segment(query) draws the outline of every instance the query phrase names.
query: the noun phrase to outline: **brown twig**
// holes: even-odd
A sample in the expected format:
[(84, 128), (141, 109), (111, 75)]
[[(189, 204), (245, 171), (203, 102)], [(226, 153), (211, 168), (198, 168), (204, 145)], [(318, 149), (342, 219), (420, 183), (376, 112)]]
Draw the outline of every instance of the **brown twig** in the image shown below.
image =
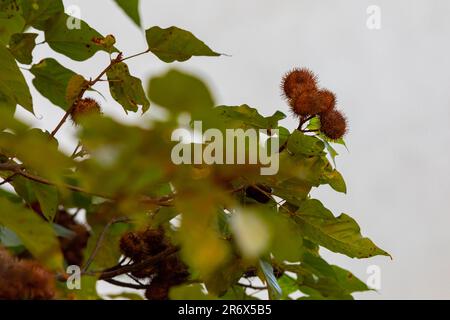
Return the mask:
[[(41, 184), (60, 187), (72, 191), (87, 194), (92, 196), (96, 196), (101, 198), (113, 201), (118, 200), (110, 195), (103, 194), (89, 191), (79, 187), (67, 184), (62, 184), (53, 182), (46, 179), (29, 173), (25, 171), (23, 166), (13, 162), (6, 163), (0, 163), (0, 171), (10, 171), (14, 174), (22, 176), (30, 180)], [(148, 205), (155, 205), (159, 206), (168, 207), (172, 206), (173, 195), (169, 195), (164, 197), (156, 198), (152, 198), (147, 196), (143, 196), (139, 199), (141, 204)]]
[(138, 263), (133, 263), (135, 264), (130, 265), (115, 267), (106, 270), (100, 271), (95, 271), (85, 272), (84, 275), (99, 276), (100, 280), (110, 279), (120, 275), (130, 273), (135, 271), (144, 269), (149, 267), (155, 265), (162, 260), (175, 253), (178, 252), (179, 249), (175, 247), (172, 247), (154, 256), (148, 258)]
[(124, 287), (128, 288), (135, 289), (139, 290), (148, 288), (149, 285), (145, 285), (129, 283), (120, 281), (113, 279), (103, 279), (103, 281), (104, 281), (117, 286)]
[(94, 260), (103, 242), (105, 236), (111, 226), (117, 223), (120, 223), (129, 221), (130, 219), (126, 217), (123, 217), (119, 218), (115, 218), (113, 219), (105, 226), (97, 240), (95, 247), (90, 255), (83, 268), (82, 267), (82, 272), (85, 273)]
[(93, 80), (89, 81), (86, 86), (83, 87), (72, 104), (67, 110), (63, 117), (52, 132), (51, 131), (51, 136), (54, 137), (62, 126), (63, 126), (66, 121), (72, 112), (79, 100), (82, 98), (86, 91), (94, 85), (101, 80), (101, 79), (114, 65), (119, 63), (123, 61), (122, 53), (119, 53), (119, 54), (116, 58), (111, 60), (109, 65)]
[(148, 49), (144, 51), (130, 56), (123, 58), (122, 61), (124, 61), (140, 56), (150, 52), (150, 49)]
[(1, 182), (0, 185), (1, 186), (11, 182), (18, 174), (16, 173), (14, 173), (8, 177), (4, 179), (5, 180)]
[(247, 284), (239, 283), (238, 281), (237, 285), (241, 286), (241, 287), (253, 289), (258, 290), (266, 290), (267, 288), (268, 287), (262, 286), (255, 286), (251, 284)]

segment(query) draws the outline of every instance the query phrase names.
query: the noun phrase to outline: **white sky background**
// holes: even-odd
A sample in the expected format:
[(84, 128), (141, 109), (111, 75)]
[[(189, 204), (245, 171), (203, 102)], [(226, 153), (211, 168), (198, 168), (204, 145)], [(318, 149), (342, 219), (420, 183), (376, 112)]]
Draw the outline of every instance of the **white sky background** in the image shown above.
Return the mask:
[[(288, 106), (280, 99), (279, 81), (284, 72), (295, 66), (306, 66), (318, 74), (322, 85), (337, 93), (340, 106), (348, 116), (351, 131), (346, 138), (350, 153), (343, 150), (338, 158), (338, 169), (344, 174), (348, 187), (348, 195), (337, 194), (325, 186), (313, 194), (335, 213), (346, 212), (357, 220), (363, 232), (394, 257), (393, 261), (385, 257), (366, 260), (353, 260), (337, 254), (326, 253), (327, 260), (347, 268), (363, 279), (367, 279), (366, 268), (374, 263), (381, 267), (382, 287), (378, 293), (356, 294), (357, 298), (372, 299), (419, 299), (450, 299), (450, 220), (449, 203), (450, 179), (449, 158), (450, 82), (449, 61), (450, 2), (446, 0), (371, 0), (270, 1), (252, 0), (142, 0), (141, 11), (145, 28), (155, 25), (166, 27), (174, 25), (191, 31), (215, 50), (233, 56), (216, 58), (195, 58), (182, 64), (165, 65), (150, 54), (128, 61), (132, 74), (147, 80), (150, 76), (159, 74), (168, 67), (179, 67), (201, 76), (210, 84), (218, 104), (237, 105), (246, 103), (269, 115), (279, 109), (288, 114)], [(144, 36), (110, 0), (65, 0), (65, 5), (77, 5), (81, 8), (82, 18), (101, 33), (115, 35), (120, 48), (126, 56), (146, 49)], [(109, 63), (106, 54), (98, 53), (92, 61), (76, 62), (54, 53), (45, 45), (40, 45), (35, 63), (42, 58), (53, 56), (64, 65), (88, 77), (94, 77)], [(62, 116), (60, 109), (53, 107), (33, 89), (37, 118), (18, 112), (39, 127), (52, 130)], [(376, 32), (366, 27), (366, 8), (373, 3), (382, 9), (382, 28)], [(105, 82), (98, 87), (108, 100), (102, 102), (106, 113), (127, 121), (123, 109), (112, 100)], [(64, 149), (74, 149), (73, 127), (67, 123), (59, 134)], [(292, 129), (296, 124), (292, 118), (282, 124)]]

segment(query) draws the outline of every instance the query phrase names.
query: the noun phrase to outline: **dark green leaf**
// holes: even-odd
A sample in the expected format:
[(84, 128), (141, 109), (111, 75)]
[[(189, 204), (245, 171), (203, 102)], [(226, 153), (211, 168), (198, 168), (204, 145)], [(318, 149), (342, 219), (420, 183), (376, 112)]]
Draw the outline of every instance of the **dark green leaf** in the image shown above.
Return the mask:
[(22, 2), (23, 17), (25, 18), (27, 26), (32, 26), (40, 30), (43, 30), (45, 26), (45, 22), (55, 15), (64, 11), (64, 6), (62, 0), (26, 0)]
[(60, 107), (64, 110), (67, 110), (70, 106), (66, 98), (69, 81), (77, 74), (71, 70), (64, 67), (55, 60), (51, 58), (47, 58), (37, 64), (33, 65), (30, 71), (35, 77), (33, 80), (33, 84), (40, 93), (54, 104)]
[(149, 50), (157, 56), (161, 60), (168, 63), (176, 61), (180, 61), (180, 62), (188, 60), (193, 56), (220, 56), (220, 54), (213, 51), (204, 43), (189, 32), (173, 26), (169, 28), (165, 29), (156, 26), (147, 30), (146, 33), (147, 42), (149, 46)]
[(141, 105), (143, 113), (149, 109), (150, 103), (147, 98), (142, 85), (142, 81), (138, 78), (135, 77), (130, 74), (128, 67), (125, 63), (119, 63), (112, 66), (107, 73), (107, 77), (108, 77), (111, 95), (118, 103), (122, 105), (125, 111), (138, 112), (138, 106)]
[(137, 24), (135, 25), (141, 26), (141, 21), (139, 11), (139, 0), (114, 0), (121, 9)]
[(33, 33), (18, 33), (12, 35), (10, 41), (9, 46), (10, 52), (15, 56), (16, 60), (23, 64), (32, 64), (32, 52), (36, 45), (35, 41), (38, 35), (39, 34)]
[[(45, 30), (45, 37), (46, 41), (53, 50), (59, 53), (63, 54), (72, 59), (78, 61), (83, 61), (88, 59), (94, 55), (98, 51), (108, 51), (103, 42), (105, 38), (95, 30), (90, 27), (87, 23), (74, 17), (69, 16), (64, 13), (60, 13), (52, 18), (49, 23), (49, 27)], [(80, 26), (77, 26), (77, 21), (79, 21)]]
[(33, 113), (33, 107), (32, 98), (27, 84), (23, 75), (18, 67), (14, 58), (7, 48), (0, 45), (0, 108), (4, 108), (13, 109), (18, 104)]
[(17, 33), (22, 32), (25, 25), (25, 21), (21, 14), (20, 0), (0, 0), (0, 44), (4, 46), (8, 44), (10, 40), (11, 35)]

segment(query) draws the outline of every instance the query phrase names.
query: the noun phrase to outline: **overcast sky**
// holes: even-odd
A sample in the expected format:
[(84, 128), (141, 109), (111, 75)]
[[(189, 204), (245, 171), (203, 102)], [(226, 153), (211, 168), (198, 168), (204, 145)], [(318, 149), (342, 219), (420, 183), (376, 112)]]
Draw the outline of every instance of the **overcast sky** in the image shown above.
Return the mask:
[[(347, 268), (363, 279), (367, 279), (366, 268), (372, 264), (381, 267), (381, 290), (377, 293), (358, 294), (357, 298), (372, 299), (382, 298), (435, 299), (450, 299), (450, 215), (449, 122), (450, 118), (449, 67), (450, 2), (446, 0), (387, 0), (383, 1), (349, 0), (285, 0), (281, 1), (241, 0), (141, 0), (141, 11), (145, 28), (156, 25), (163, 27), (174, 25), (191, 31), (215, 50), (232, 56), (216, 58), (195, 58), (182, 64), (165, 65), (149, 54), (128, 62), (132, 73), (146, 80), (170, 67), (179, 67), (199, 75), (210, 83), (218, 104), (236, 105), (247, 103), (268, 115), (279, 109), (288, 114), (288, 106), (280, 99), (279, 83), (282, 75), (292, 67), (308, 67), (319, 75), (321, 85), (337, 92), (340, 108), (347, 114), (351, 129), (346, 139), (350, 153), (343, 149), (337, 163), (348, 184), (348, 195), (335, 194), (326, 186), (314, 193), (331, 211), (348, 213), (358, 221), (363, 232), (394, 257), (363, 260), (353, 260), (337, 254), (326, 253), (327, 260)], [(66, 6), (76, 5), (81, 8), (82, 18), (103, 34), (115, 34), (119, 47), (127, 55), (142, 51), (146, 46), (143, 34), (110, 0), (64, 0)], [(107, 63), (107, 56), (99, 52), (92, 61), (76, 62), (51, 52), (46, 45), (40, 45), (35, 63), (45, 57), (54, 56), (66, 66), (88, 77), (95, 77)], [(33, 90), (37, 120), (22, 112), (18, 112), (38, 127), (52, 129), (63, 114)], [(105, 112), (125, 121), (135, 121), (137, 117), (126, 117), (122, 109), (109, 96), (106, 84), (99, 87), (106, 96)], [(366, 25), (368, 17), (366, 10), (372, 4), (381, 8), (381, 30), (369, 30)], [(73, 149), (73, 128), (67, 124), (58, 136), (62, 139), (62, 148)], [(295, 122), (290, 118), (282, 124), (293, 129)]]

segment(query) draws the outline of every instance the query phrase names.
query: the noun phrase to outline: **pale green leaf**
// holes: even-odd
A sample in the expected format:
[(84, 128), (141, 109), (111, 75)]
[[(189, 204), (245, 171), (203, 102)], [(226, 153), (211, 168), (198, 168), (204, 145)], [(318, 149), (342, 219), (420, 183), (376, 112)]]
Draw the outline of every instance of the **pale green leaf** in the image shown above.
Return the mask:
[(14, 204), (3, 198), (0, 198), (0, 223), (15, 232), (25, 246), (31, 253), (34, 257), (53, 270), (59, 270), (62, 266), (63, 259), (60, 250), (58, 240), (51, 224), (45, 221), (34, 212), (19, 204)]
[(320, 245), (332, 251), (344, 254), (352, 258), (366, 258), (380, 255), (389, 256), (389, 254), (375, 245), (371, 240), (362, 236), (358, 224), (352, 218), (345, 214), (336, 217), (317, 200), (305, 200), (296, 213), (294, 218), (300, 225), (305, 236)]

